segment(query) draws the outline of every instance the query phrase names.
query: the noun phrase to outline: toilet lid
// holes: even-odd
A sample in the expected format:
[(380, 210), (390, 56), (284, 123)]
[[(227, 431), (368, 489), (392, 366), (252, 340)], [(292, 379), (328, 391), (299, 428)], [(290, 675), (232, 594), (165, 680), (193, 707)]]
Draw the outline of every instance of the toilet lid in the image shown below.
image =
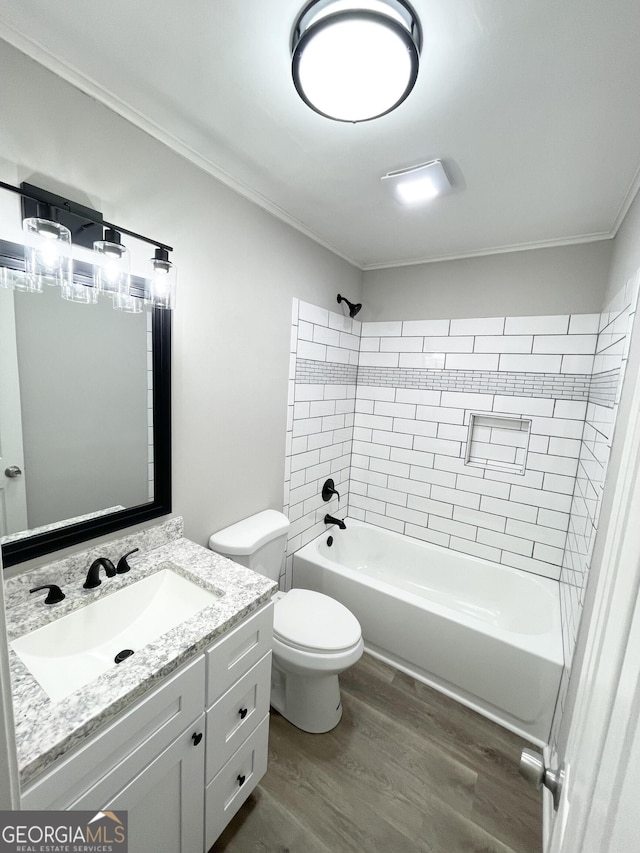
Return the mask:
[(352, 647), (358, 643), (361, 637), (361, 627), (355, 616), (344, 606), (335, 600), (321, 593), (300, 589), (291, 589), (284, 597), (277, 601), (274, 610), (274, 634), (280, 641), (297, 648), (319, 651), (338, 652)]

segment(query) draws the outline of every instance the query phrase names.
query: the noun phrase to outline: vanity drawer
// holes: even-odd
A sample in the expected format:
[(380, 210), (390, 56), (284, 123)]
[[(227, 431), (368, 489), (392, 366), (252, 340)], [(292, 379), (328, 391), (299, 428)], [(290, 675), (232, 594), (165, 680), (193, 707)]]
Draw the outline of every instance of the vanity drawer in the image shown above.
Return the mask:
[(268, 714), (252, 734), (219, 772), (210, 784), (206, 787), (205, 800), (205, 851), (210, 848), (265, 773), (267, 768), (269, 720)]
[(206, 766), (206, 781), (210, 781), (258, 725), (269, 711), (271, 679), (271, 652), (269, 652), (219, 699), (207, 713)]
[(271, 650), (273, 629), (273, 604), (269, 602), (231, 631), (227, 633), (211, 646), (206, 653), (207, 679), (207, 706), (211, 705), (220, 697), (237, 681), (262, 657)]
[(96, 735), (87, 739), (84, 744), (25, 789), (21, 796), (22, 809), (64, 809), (72, 807), (77, 799), (91, 789), (105, 776), (119, 769), (132, 776), (148, 764), (194, 721), (201, 715), (204, 702), (204, 656), (200, 655), (197, 659), (166, 680)]

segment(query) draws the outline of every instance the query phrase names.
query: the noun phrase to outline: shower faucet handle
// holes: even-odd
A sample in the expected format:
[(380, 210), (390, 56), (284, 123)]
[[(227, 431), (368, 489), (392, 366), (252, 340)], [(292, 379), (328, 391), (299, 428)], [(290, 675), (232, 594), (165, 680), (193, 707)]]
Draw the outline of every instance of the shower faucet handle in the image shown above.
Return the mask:
[(341, 497), (335, 487), (334, 479), (330, 478), (324, 482), (322, 489), (322, 497), (323, 501), (328, 502), (333, 495), (337, 496), (339, 502)]

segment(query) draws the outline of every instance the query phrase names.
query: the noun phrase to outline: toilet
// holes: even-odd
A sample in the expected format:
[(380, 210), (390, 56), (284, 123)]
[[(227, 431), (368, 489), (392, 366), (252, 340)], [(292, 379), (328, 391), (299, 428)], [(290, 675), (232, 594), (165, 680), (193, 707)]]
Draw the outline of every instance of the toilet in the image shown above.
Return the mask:
[[(278, 592), (274, 595), (274, 624), (271, 691), (271, 705), (295, 726), (306, 732), (319, 733), (330, 731), (340, 722), (342, 711), (338, 675), (357, 662), (363, 654), (363, 642), (360, 624), (354, 615), (339, 602), (321, 593), (302, 589), (293, 589), (286, 593)], [(276, 510), (265, 510), (215, 533), (209, 539), (210, 549), (277, 582), (279, 578), (290, 523), (286, 516)]]

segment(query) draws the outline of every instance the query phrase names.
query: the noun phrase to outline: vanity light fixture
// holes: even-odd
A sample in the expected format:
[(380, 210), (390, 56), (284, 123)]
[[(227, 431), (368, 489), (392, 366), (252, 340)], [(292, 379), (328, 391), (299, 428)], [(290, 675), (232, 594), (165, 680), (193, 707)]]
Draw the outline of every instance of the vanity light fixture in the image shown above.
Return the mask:
[(404, 0), (314, 0), (302, 10), (294, 27), (292, 42), (292, 74), (295, 87), (302, 100), (312, 109), (325, 117), (340, 121), (357, 123), (374, 119), (389, 113), (400, 105), (412, 91), (417, 78), (422, 40), (421, 28), (415, 12)]
[(62, 286), (69, 283), (72, 277), (71, 232), (58, 221), (54, 210), (48, 203), (38, 203), (36, 216), (28, 217), (23, 220), (23, 230), (25, 237), (25, 271), (28, 278), (32, 280), (32, 289), (40, 291), (43, 284), (54, 286)]
[(452, 187), (441, 160), (437, 159), (426, 163), (404, 169), (389, 172), (380, 179), (384, 181), (391, 181), (396, 194), (400, 201), (405, 204), (415, 204), (428, 201), (451, 191)]
[[(0, 180), (0, 188), (18, 194), (22, 197), (24, 245), (13, 243), (0, 239), (0, 287), (42, 293), (43, 284), (60, 285), (63, 299), (88, 304), (95, 303), (101, 293), (113, 298), (114, 309), (130, 313), (140, 313), (144, 304), (170, 310), (175, 306), (176, 268), (169, 260), (170, 246), (119, 226), (106, 222), (100, 212), (26, 183), (16, 187)], [(155, 246), (155, 254), (148, 277), (132, 276), (130, 270), (130, 253), (122, 241), (122, 234)], [(89, 250), (88, 261), (72, 258), (72, 246), (79, 246)]]

